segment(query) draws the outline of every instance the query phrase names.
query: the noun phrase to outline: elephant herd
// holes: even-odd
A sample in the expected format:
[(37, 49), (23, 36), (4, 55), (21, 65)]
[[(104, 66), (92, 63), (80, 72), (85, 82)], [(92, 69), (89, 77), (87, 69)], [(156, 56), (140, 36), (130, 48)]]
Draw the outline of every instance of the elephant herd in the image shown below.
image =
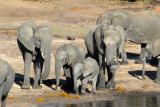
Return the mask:
[[(135, 62), (143, 62), (143, 77), (144, 79), (145, 70), (146, 58), (152, 58), (160, 56), (160, 16), (154, 12), (150, 11), (145, 11), (137, 12), (121, 9), (110, 11), (100, 14), (97, 20), (97, 25), (89, 30), (85, 38), (85, 43), (87, 50), (87, 55), (83, 47), (75, 43), (65, 44), (59, 47), (54, 57), (55, 59), (56, 88), (56, 91), (59, 85), (60, 73), (61, 69), (65, 70), (64, 71), (64, 75), (66, 78), (66, 89), (74, 89), (75, 94), (85, 94), (86, 84), (87, 86), (88, 81), (92, 81), (92, 94), (95, 94), (95, 90), (114, 89), (115, 87), (115, 83), (114, 79), (116, 71), (120, 67), (119, 57), (123, 58), (121, 64), (128, 64), (127, 57), (125, 49), (125, 41), (127, 40), (132, 42), (141, 44), (141, 52), (140, 57)], [(19, 27), (18, 32), (17, 42), (20, 50), (22, 54), (24, 62), (24, 79), (21, 89), (30, 89), (30, 78), (31, 64), (33, 61), (35, 76), (34, 83), (32, 87), (33, 89), (37, 89), (41, 88), (42, 79), (46, 79), (50, 73), (51, 57), (53, 57), (51, 53), (52, 37), (50, 28), (46, 25), (42, 26), (30, 21), (24, 23)], [(15, 73), (13, 69), (6, 61), (0, 60), (0, 97), (2, 102), (2, 106), (5, 107), (6, 103), (6, 98), (8, 93), (11, 88), (15, 78)], [(160, 63), (159, 63), (156, 77), (155, 82), (160, 82)], [(108, 80), (106, 85), (105, 72), (105, 68), (107, 68)], [(81, 90), (79, 90), (80, 82), (81, 84)], [(42, 71), (44, 67), (44, 74)]]

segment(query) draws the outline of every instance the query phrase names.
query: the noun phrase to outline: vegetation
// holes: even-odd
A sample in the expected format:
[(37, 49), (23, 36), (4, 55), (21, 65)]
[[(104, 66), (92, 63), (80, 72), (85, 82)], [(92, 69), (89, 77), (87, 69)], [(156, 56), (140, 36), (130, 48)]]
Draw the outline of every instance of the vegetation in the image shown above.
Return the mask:
[(91, 28), (87, 27), (51, 27), (52, 33), (52, 35), (66, 36), (85, 36), (89, 30)]

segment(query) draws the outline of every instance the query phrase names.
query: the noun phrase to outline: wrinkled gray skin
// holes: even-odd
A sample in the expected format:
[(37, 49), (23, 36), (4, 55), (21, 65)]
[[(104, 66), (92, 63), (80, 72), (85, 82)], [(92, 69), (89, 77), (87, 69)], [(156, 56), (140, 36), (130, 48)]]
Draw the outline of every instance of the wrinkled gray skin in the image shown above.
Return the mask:
[[(160, 20), (160, 16), (154, 12), (147, 10), (138, 12), (134, 12), (129, 10), (119, 9), (120, 10), (116, 10), (105, 12), (107, 13), (102, 13), (98, 18), (97, 20), (97, 24), (105, 23), (111, 25), (118, 25), (122, 26), (126, 33), (126, 40), (132, 41), (132, 42), (141, 44), (141, 53), (140, 57), (135, 61), (138, 63), (140, 63), (142, 59), (142, 57), (143, 51), (146, 46), (147, 43), (150, 42), (151, 42), (159, 38), (160, 38)], [(124, 62), (128, 61), (127, 60), (126, 56), (126, 52), (124, 51), (122, 54), (123, 63)]]
[[(144, 76), (145, 72), (146, 58), (152, 59), (150, 58), (154, 57), (158, 57), (160, 54), (160, 44), (159, 46), (160, 42), (160, 39), (158, 39), (153, 42), (149, 42), (146, 46), (146, 48), (144, 48), (144, 54), (142, 56), (143, 60), (142, 58), (143, 62), (143, 71), (142, 75), (143, 79), (145, 79)], [(156, 76), (156, 79), (153, 81), (158, 82), (160, 82), (160, 59), (158, 63), (158, 68)]]
[[(28, 22), (26, 22), (21, 25), (18, 30), (18, 36), (17, 41), (18, 45), (23, 57), (24, 63), (24, 79), (23, 84), (21, 88), (24, 89), (29, 89), (30, 87), (30, 80), (31, 62), (35, 63), (34, 64), (35, 78), (33, 86), (33, 88), (41, 88), (41, 87), (40, 83), (41, 79), (46, 79), (48, 76), (50, 71), (50, 67), (51, 49), (52, 39), (50, 29), (45, 25), (41, 26), (30, 21)], [(45, 70), (42, 76), (43, 63), (45, 66)]]
[(59, 85), (59, 82), (60, 72), (63, 67), (64, 72), (67, 82), (67, 87), (73, 89), (74, 82), (73, 84), (73, 82), (72, 67), (75, 62), (83, 60), (85, 57), (85, 51), (83, 47), (75, 43), (70, 43), (72, 44), (65, 44), (60, 47), (57, 51), (55, 55), (55, 65), (56, 81), (56, 91)]
[[(88, 33), (85, 38), (85, 42), (89, 56), (90, 56), (97, 60), (97, 61), (99, 65), (99, 74), (98, 85), (97, 89), (100, 90), (106, 88), (104, 87), (111, 89), (115, 88), (115, 84), (114, 79), (115, 73), (119, 66), (119, 62), (118, 60), (119, 56), (122, 52), (124, 48), (125, 44), (125, 35), (124, 31), (122, 27), (118, 25), (116, 26), (112, 25), (108, 25), (104, 23), (103, 23), (91, 29)], [(105, 81), (106, 83), (105, 76), (105, 68), (107, 65), (108, 79), (107, 86), (105, 86)]]
[(98, 64), (96, 60), (90, 57), (87, 58), (80, 62), (75, 63), (73, 66), (73, 72), (74, 86), (74, 90), (76, 94), (79, 94), (78, 88), (80, 84), (81, 79), (82, 81), (81, 94), (85, 94), (86, 84), (87, 86), (88, 81), (91, 81), (92, 83), (92, 94), (95, 94), (96, 88), (97, 79), (99, 72), (99, 68)]
[(11, 66), (6, 62), (0, 59), (0, 91), (1, 105), (2, 107), (6, 107), (6, 100), (9, 92), (13, 84), (15, 77), (15, 72)]

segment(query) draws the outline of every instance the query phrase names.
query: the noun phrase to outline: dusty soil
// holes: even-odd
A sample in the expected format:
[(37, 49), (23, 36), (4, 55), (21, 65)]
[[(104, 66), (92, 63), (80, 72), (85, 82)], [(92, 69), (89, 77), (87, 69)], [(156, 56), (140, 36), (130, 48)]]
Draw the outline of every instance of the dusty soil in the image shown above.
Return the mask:
[[(0, 8), (1, 12), (0, 17), (0, 53), (0, 58), (6, 61), (13, 66), (16, 73), (16, 77), (15, 82), (9, 94), (7, 102), (7, 107), (16, 107), (21, 106), (25, 107), (32, 106), (41, 106), (47, 104), (64, 104), (77, 103), (89, 101), (110, 100), (117, 99), (119, 95), (126, 94), (135, 93), (135, 94), (151, 92), (159, 92), (160, 88), (160, 85), (153, 82), (155, 78), (157, 68), (148, 64), (146, 71), (146, 79), (141, 81), (141, 76), (142, 64), (135, 64), (133, 59), (137, 58), (140, 52), (140, 45), (127, 42), (126, 47), (128, 53), (128, 57), (129, 65), (121, 65), (119, 69), (117, 70), (115, 79), (116, 83), (116, 87), (118, 90), (114, 90), (97, 91), (95, 96), (88, 94), (84, 96), (80, 96), (78, 99), (59, 97), (58, 93), (65, 91), (65, 79), (63, 76), (63, 72), (61, 72), (61, 86), (58, 91), (54, 91), (55, 85), (54, 60), (52, 57), (51, 64), (51, 71), (49, 77), (43, 81), (42, 89), (38, 89), (22, 90), (21, 87), (23, 80), (24, 66), (23, 60), (21, 54), (17, 45), (16, 36), (18, 26), (24, 22), (30, 20), (34, 21), (40, 24), (46, 23), (50, 26), (53, 27), (91, 27), (95, 25), (97, 18), (99, 14), (112, 9), (124, 8), (133, 10), (137, 11), (144, 10), (152, 10), (160, 14), (160, 5), (155, 5), (138, 3), (110, 2), (86, 2), (78, 0), (67, 0), (47, 2), (37, 2), (17, 0), (0, 0)], [(58, 35), (59, 36), (53, 35), (52, 50), (53, 56), (57, 49), (63, 44), (75, 42), (83, 46), (85, 49), (84, 38), (85, 35), (79, 35), (79, 37), (76, 37), (74, 41), (66, 40), (66, 36)], [(33, 84), (34, 73), (32, 68), (31, 75), (31, 84)], [(42, 98), (46, 101), (37, 101), (37, 98)], [(91, 86), (89, 84), (87, 89), (91, 90)], [(55, 97), (47, 96), (53, 93)], [(77, 96), (71, 93), (72, 96), (76, 97)]]

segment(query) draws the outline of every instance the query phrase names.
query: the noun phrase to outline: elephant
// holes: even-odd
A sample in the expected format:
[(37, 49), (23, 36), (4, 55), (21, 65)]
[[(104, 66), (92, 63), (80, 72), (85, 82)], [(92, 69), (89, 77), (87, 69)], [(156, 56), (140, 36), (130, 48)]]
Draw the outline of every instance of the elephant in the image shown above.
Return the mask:
[[(136, 63), (141, 63), (142, 57), (143, 52), (145, 47), (146, 47), (146, 44), (160, 38), (160, 16), (156, 13), (152, 11), (147, 10), (138, 12), (134, 12), (129, 10), (121, 9), (116, 9), (118, 10), (113, 10), (100, 14), (98, 18), (97, 19), (97, 25), (103, 23), (105, 23), (109, 25), (118, 25), (123, 26), (121, 27), (125, 30), (126, 36), (126, 40), (136, 43), (141, 44), (141, 53), (138, 59), (135, 60)], [(127, 58), (125, 50), (124, 51), (122, 54), (122, 59), (123, 63), (127, 63)]]
[[(126, 37), (124, 30), (121, 26), (117, 25), (109, 25), (105, 23), (98, 25), (90, 30), (86, 36), (85, 38), (85, 42), (87, 49), (89, 57), (90, 56), (95, 59), (98, 63), (99, 67), (99, 73), (97, 90), (104, 90), (105, 88), (109, 89), (113, 89), (115, 88), (115, 84), (114, 79), (116, 70), (119, 68), (119, 64), (120, 64), (118, 60), (119, 56), (122, 52), (124, 50), (125, 42), (125, 35)], [(107, 85), (106, 86), (105, 73), (105, 67), (107, 67), (108, 79)]]
[(65, 78), (66, 76), (66, 81), (67, 85), (66, 85), (68, 89), (73, 89), (73, 85), (74, 85), (73, 81), (72, 68), (75, 62), (76, 63), (78, 61), (80, 61), (84, 59), (85, 57), (85, 51), (83, 47), (75, 43), (71, 43), (69, 44), (65, 44), (59, 47), (60, 48), (56, 51), (55, 58), (55, 66), (56, 82), (56, 90), (58, 89), (59, 83), (60, 72), (62, 68), (63, 67)]
[(80, 81), (82, 81), (81, 93), (84, 94), (85, 94), (86, 84), (87, 86), (88, 81), (91, 81), (92, 83), (92, 94), (95, 94), (96, 88), (97, 79), (99, 72), (99, 68), (98, 64), (96, 60), (90, 57), (87, 58), (82, 61), (79, 61), (74, 64), (72, 70), (73, 68), (73, 73), (72, 71), (73, 75), (74, 85), (74, 90), (76, 94), (79, 94), (78, 88), (80, 84)]
[(15, 72), (11, 65), (7, 63), (7, 62), (2, 60), (1, 58), (0, 60), (0, 69), (1, 67), (0, 72), (0, 91), (1, 105), (2, 107), (6, 107), (6, 100), (9, 92), (14, 82), (15, 78)]
[[(48, 76), (50, 72), (50, 67), (51, 53), (51, 49), (52, 39), (51, 32), (50, 28), (46, 25), (41, 26), (31, 21), (28, 21), (24, 23), (19, 27), (18, 32), (17, 42), (20, 50), (22, 54), (24, 62), (24, 80), (21, 88), (24, 89), (30, 89), (30, 77), (31, 63), (32, 61), (34, 66), (35, 78), (34, 83), (32, 87), (34, 89), (38, 89), (42, 88), (40, 84), (42, 79), (46, 79)], [(43, 63), (45, 66), (44, 73), (42, 73), (43, 67)]]
[[(144, 54), (142, 56), (143, 60), (142, 58), (143, 63), (143, 67), (142, 78), (145, 79), (144, 74), (145, 76), (145, 71), (146, 65), (145, 67), (146, 63), (146, 60), (147, 58), (150, 59), (153, 57), (157, 57), (160, 56), (160, 44), (159, 46), (160, 42), (160, 39), (158, 39), (153, 42), (151, 42), (147, 43), (146, 48), (144, 48)], [(158, 64), (158, 69), (156, 75), (156, 80), (155, 78), (154, 82), (160, 83), (160, 58)]]

